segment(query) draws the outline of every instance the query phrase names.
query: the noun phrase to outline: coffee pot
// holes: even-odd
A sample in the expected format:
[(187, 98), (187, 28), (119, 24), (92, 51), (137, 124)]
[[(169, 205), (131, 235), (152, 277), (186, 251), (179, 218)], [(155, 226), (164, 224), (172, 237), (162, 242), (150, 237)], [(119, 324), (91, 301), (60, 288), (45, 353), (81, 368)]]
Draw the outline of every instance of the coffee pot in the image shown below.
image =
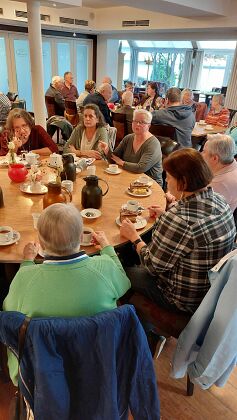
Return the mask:
[(71, 194), (66, 188), (62, 187), (60, 183), (54, 182), (49, 182), (47, 186), (48, 188), (48, 192), (44, 195), (43, 200), (43, 208), (45, 208), (51, 205), (51, 204), (60, 203), (64, 203), (71, 202), (72, 200), (72, 196)]
[[(93, 208), (98, 209), (101, 207), (102, 203), (102, 196), (106, 195), (109, 189), (109, 187), (106, 181), (100, 178), (99, 179), (96, 175), (93, 175), (82, 178), (86, 181), (86, 185), (82, 188), (81, 201), (81, 203), (83, 208)], [(98, 180), (105, 182), (107, 186), (107, 188), (104, 194), (101, 188), (98, 184)]]
[(66, 155), (62, 155), (63, 166), (63, 170), (60, 175), (62, 181), (63, 180), (70, 180), (74, 182), (76, 179), (76, 166), (74, 163), (74, 159), (73, 155), (69, 154), (64, 154)]

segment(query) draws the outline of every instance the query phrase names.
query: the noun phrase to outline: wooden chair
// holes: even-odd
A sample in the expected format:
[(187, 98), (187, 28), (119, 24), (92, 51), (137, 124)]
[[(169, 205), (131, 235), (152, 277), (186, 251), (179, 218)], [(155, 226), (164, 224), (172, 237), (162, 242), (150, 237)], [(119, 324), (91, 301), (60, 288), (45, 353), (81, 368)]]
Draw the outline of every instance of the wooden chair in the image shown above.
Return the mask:
[(45, 102), (47, 110), (48, 115), (48, 119), (49, 118), (53, 116), (56, 115), (56, 106), (55, 102), (54, 97), (49, 96), (45, 96)]
[(197, 102), (196, 105), (196, 120), (197, 122), (201, 120), (204, 120), (207, 113), (207, 104), (204, 102)]
[[(174, 312), (169, 311), (159, 306), (141, 294), (136, 293), (130, 298), (129, 303), (135, 306), (138, 315), (141, 320), (147, 321), (155, 326), (158, 334), (167, 337), (171, 336), (177, 339), (182, 331), (188, 323), (192, 315), (184, 313)], [(188, 375), (187, 378), (187, 396), (192, 396), (194, 389), (194, 384), (190, 380)]]
[(74, 128), (79, 122), (79, 117), (77, 109), (76, 102), (74, 101), (65, 100), (65, 115), (66, 119), (73, 125)]
[(175, 127), (169, 126), (167, 125), (151, 124), (149, 131), (153, 134), (158, 138), (161, 137), (165, 137), (169, 138), (173, 140), (175, 139)]
[(112, 119), (114, 127), (117, 129), (116, 141), (115, 146), (115, 148), (128, 133), (126, 117), (126, 114), (113, 112), (112, 115)]

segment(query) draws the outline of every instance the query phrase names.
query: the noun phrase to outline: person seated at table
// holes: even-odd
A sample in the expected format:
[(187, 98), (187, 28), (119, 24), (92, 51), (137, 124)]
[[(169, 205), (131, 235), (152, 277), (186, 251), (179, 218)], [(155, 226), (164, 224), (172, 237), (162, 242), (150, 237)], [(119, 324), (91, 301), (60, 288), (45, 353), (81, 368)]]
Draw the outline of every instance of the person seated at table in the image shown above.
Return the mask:
[(125, 83), (125, 92), (128, 91), (132, 92), (133, 94), (134, 90), (134, 85), (132, 81), (128, 81), (126, 82)]
[(164, 104), (163, 98), (159, 96), (159, 92), (157, 83), (155, 82), (149, 82), (147, 88), (147, 93), (148, 97), (142, 105), (142, 108), (148, 110), (148, 111), (152, 111), (157, 110), (163, 107), (163, 102)]
[(52, 81), (50, 85), (45, 94), (45, 97), (50, 96), (48, 97), (53, 97), (55, 102), (55, 114), (60, 116), (64, 116), (65, 108), (65, 100), (62, 94), (62, 90), (64, 83), (64, 81), (62, 77), (57, 75), (52, 77)]
[(105, 76), (102, 81), (102, 84), (109, 84), (111, 86), (112, 90), (112, 94), (108, 101), (108, 102), (113, 103), (119, 102), (120, 101), (120, 97), (118, 91), (115, 86), (112, 85), (112, 80), (109, 76)]
[[(30, 317), (67, 317), (90, 316), (106, 310), (111, 310), (117, 308), (117, 301), (130, 287), (130, 283), (116, 254), (114, 249), (110, 244), (104, 232), (93, 232), (93, 241), (100, 252), (99, 256), (89, 257), (85, 252), (80, 250), (80, 245), (83, 229), (83, 223), (79, 210), (72, 204), (57, 203), (48, 207), (41, 213), (37, 226), (39, 243), (29, 242), (23, 249), (23, 261), (10, 286), (9, 292), (3, 303), (3, 310), (8, 311), (19, 311)], [(11, 378), (16, 385), (17, 367), (17, 361), (14, 355), (10, 354), (8, 359)], [(45, 255), (44, 264), (35, 264), (34, 260), (39, 250), (39, 244)]]
[(71, 152), (76, 154), (76, 156), (83, 156), (97, 159), (101, 159), (101, 154), (99, 151), (99, 142), (101, 141), (107, 144), (108, 142), (108, 132), (105, 127), (105, 122), (102, 114), (98, 106), (94, 104), (89, 104), (84, 106), (82, 122), (74, 129), (70, 137), (64, 147), (63, 152), (67, 153)]
[(110, 84), (108, 83), (103, 83), (103, 84), (99, 86), (98, 90), (93, 93), (88, 94), (84, 100), (83, 102), (83, 106), (87, 105), (88, 104), (96, 104), (99, 108), (104, 117), (106, 123), (110, 125), (111, 126), (113, 126), (110, 109), (109, 109), (107, 104), (112, 94), (112, 88)]
[(214, 191), (222, 195), (223, 196), (233, 212), (237, 207), (237, 163), (234, 157), (236, 152), (235, 142), (232, 137), (224, 134), (216, 134), (208, 136), (202, 152), (203, 157), (210, 168), (214, 176), (211, 185)]
[(154, 135), (149, 132), (152, 116), (150, 112), (142, 109), (134, 110), (132, 125), (133, 134), (126, 135), (115, 150), (111, 153), (107, 144), (100, 142), (100, 146), (106, 155), (123, 168), (128, 171), (136, 173), (145, 173), (152, 178), (159, 184), (162, 186), (162, 156), (160, 142)]
[(16, 109), (11, 110), (8, 116), (6, 123), (6, 128), (8, 132), (8, 136), (1, 142), (0, 149), (0, 155), (5, 155), (9, 152), (8, 147), (8, 142), (11, 138), (15, 145), (15, 153), (19, 154), (23, 151), (32, 151), (42, 156), (46, 156), (54, 152), (58, 153), (58, 148), (44, 128), (39, 125), (35, 125), (34, 121), (31, 115), (26, 111), (22, 109), (14, 108)]
[(114, 113), (121, 113), (126, 115), (128, 121), (132, 121), (134, 109), (132, 107), (134, 96), (133, 98), (133, 93), (130, 91), (124, 91), (122, 95), (122, 106), (114, 111)]
[(211, 108), (207, 115), (204, 121), (208, 124), (227, 127), (229, 124), (230, 113), (228, 109), (224, 107), (224, 96), (220, 94), (213, 96), (211, 104)]
[(187, 88), (186, 88), (182, 90), (181, 95), (181, 102), (182, 104), (191, 106), (192, 111), (195, 113), (196, 113), (197, 104), (194, 100), (194, 96), (192, 90)]
[(237, 150), (237, 119), (233, 118), (234, 121), (232, 122), (230, 127), (225, 131), (225, 134), (231, 136), (235, 143), (236, 148), (236, 152), (235, 156), (236, 158)]
[(173, 311), (195, 312), (210, 286), (208, 278), (208, 270), (212, 267), (225, 255), (232, 250), (235, 239), (236, 231), (233, 216), (230, 208), (222, 196), (214, 192), (209, 185), (212, 180), (212, 174), (208, 166), (199, 152), (191, 148), (184, 148), (171, 153), (162, 163), (167, 174), (168, 189), (171, 195), (176, 197), (177, 203), (165, 211), (155, 205), (149, 206), (150, 216), (156, 218), (151, 241), (148, 245), (141, 239), (133, 224), (128, 220), (123, 221), (120, 232), (122, 237), (132, 242), (141, 261), (141, 267), (131, 267), (126, 269), (128, 277), (130, 278), (133, 290), (142, 293), (160, 306)]
[(90, 94), (93, 94), (95, 91), (96, 83), (92, 80), (86, 80), (85, 83), (85, 91), (81, 93), (76, 101), (76, 105), (78, 110), (78, 112), (80, 112), (80, 108), (83, 107), (83, 102), (86, 97)]

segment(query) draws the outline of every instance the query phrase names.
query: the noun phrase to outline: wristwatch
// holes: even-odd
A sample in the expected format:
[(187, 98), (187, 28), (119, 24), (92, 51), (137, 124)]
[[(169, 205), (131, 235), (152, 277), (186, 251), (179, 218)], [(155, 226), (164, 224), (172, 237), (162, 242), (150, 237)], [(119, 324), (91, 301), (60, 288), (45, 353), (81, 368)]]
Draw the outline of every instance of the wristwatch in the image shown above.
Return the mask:
[(144, 241), (139, 237), (139, 238), (132, 242), (135, 248), (136, 248), (139, 243)]

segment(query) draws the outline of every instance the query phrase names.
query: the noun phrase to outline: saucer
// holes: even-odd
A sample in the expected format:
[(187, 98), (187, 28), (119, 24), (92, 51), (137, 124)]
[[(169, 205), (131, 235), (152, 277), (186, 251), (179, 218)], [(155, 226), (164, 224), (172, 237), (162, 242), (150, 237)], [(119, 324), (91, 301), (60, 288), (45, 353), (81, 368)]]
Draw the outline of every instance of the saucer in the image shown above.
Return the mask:
[(204, 126), (203, 127), (207, 125), (207, 123), (203, 122), (205, 123), (202, 123), (198, 122), (199, 127), (200, 126)]
[(114, 175), (119, 174), (122, 172), (122, 169), (119, 169), (115, 172), (108, 169), (110, 168), (106, 168), (105, 171), (106, 173)]
[(29, 183), (24, 183), (20, 185), (20, 190), (24, 193), (37, 195), (40, 194), (44, 194), (48, 192), (48, 188), (44, 185), (41, 185), (41, 191), (32, 191), (31, 188), (31, 184)]
[[(133, 224), (136, 230), (138, 230), (144, 228), (147, 224), (147, 220), (141, 216), (137, 216), (136, 221), (137, 219), (136, 223)], [(118, 216), (115, 221), (118, 226), (121, 226), (122, 225), (120, 219), (120, 217)]]
[(3, 242), (5, 243), (0, 243), (0, 246), (5, 246), (13, 244), (19, 240), (20, 238), (20, 233), (16, 231), (13, 231), (13, 238), (9, 241)]
[(94, 244), (95, 243), (89, 242), (90, 243), (80, 242), (80, 245), (83, 246), (93, 246)]
[(95, 219), (101, 216), (101, 211), (97, 209), (92, 208), (88, 208), (86, 209), (85, 209), (80, 212), (83, 218), (84, 217), (86, 219)]
[(205, 130), (208, 131), (212, 131), (214, 129), (212, 125), (211, 127), (205, 127)]

